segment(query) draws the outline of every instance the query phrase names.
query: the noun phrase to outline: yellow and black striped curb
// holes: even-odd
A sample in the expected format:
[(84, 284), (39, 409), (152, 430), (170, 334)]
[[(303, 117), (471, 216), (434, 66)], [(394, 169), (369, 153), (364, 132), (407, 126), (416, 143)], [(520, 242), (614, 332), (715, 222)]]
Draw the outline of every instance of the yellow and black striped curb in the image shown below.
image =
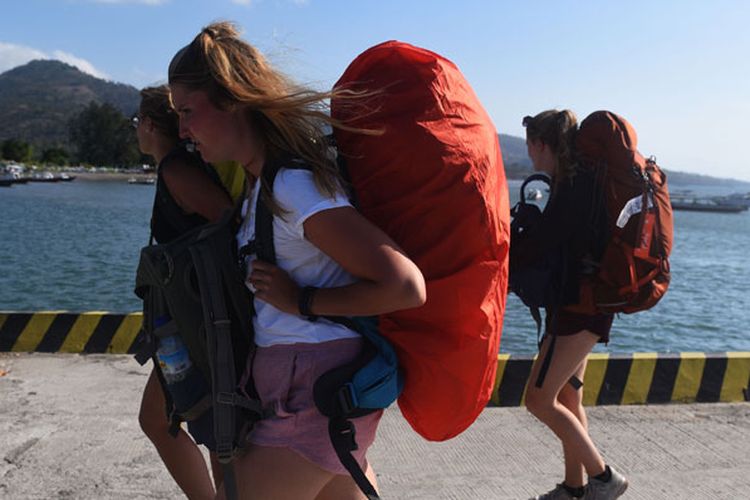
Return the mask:
[[(729, 402), (750, 401), (750, 352), (701, 353), (697, 352), (677, 353), (637, 353), (616, 355), (593, 353), (589, 355), (584, 380), (583, 405), (609, 405), (706, 402)], [(518, 406), (524, 404), (525, 387), (534, 359), (530, 356), (513, 356), (502, 354), (498, 358), (498, 370), (490, 406)]]
[[(678, 402), (733, 402), (750, 400), (750, 352), (728, 352), (724, 353), (639, 353), (616, 355), (594, 353), (590, 355), (584, 381), (584, 405), (643, 404)], [(0, 351), (27, 352), (104, 353), (122, 354), (135, 352), (137, 335), (141, 327), (142, 313), (114, 314), (103, 312), (72, 313), (68, 312), (38, 312), (34, 313), (0, 312)], [(529, 376), (534, 357), (499, 354), (498, 359), (498, 370), (490, 406), (523, 406), (526, 382)]]
[(0, 312), (0, 351), (27, 352), (105, 353), (121, 354), (134, 352), (136, 338), (141, 327), (142, 313), (122, 314), (113, 314), (105, 312), (95, 312), (77, 313), (48, 311), (31, 313)]

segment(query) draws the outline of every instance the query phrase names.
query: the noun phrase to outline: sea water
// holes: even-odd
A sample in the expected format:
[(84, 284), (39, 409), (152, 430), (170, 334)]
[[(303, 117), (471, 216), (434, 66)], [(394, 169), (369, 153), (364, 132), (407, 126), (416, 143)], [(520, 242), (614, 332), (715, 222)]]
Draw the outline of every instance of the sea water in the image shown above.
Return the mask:
[[(131, 185), (123, 180), (96, 181), (79, 179), (66, 183), (32, 183), (0, 189), (0, 311), (39, 311), (46, 310), (131, 312), (140, 310), (141, 304), (133, 292), (135, 272), (140, 248), (148, 242), (151, 211), (155, 189), (153, 185)], [(677, 211), (675, 215), (675, 241), (671, 258), (672, 282), (665, 298), (651, 310), (631, 315), (620, 315), (615, 320), (609, 345), (596, 347), (597, 351), (619, 352), (750, 351), (750, 216), (750, 212), (735, 214), (688, 212)], [(512, 294), (508, 296), (501, 351), (516, 354), (534, 353), (536, 349), (536, 326), (521, 301)], [(692, 189), (703, 194), (729, 194), (731, 188), (672, 185), (672, 189)], [(516, 201), (520, 182), (510, 181), (511, 201)]]

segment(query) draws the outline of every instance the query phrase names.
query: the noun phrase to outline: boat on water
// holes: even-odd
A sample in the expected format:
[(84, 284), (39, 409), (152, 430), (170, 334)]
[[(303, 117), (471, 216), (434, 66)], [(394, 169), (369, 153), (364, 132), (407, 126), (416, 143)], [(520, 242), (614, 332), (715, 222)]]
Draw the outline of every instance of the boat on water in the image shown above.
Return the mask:
[(9, 187), (15, 184), (24, 184), (28, 182), (29, 178), (22, 176), (20, 171), (13, 166), (15, 165), (6, 166), (0, 165), (0, 187)]
[(703, 197), (683, 195), (671, 196), (671, 205), (674, 210), (696, 211), (707, 212), (732, 213), (737, 213), (747, 211), (750, 206), (741, 203), (737, 203), (726, 197)]
[(156, 181), (156, 177), (152, 176), (148, 176), (146, 177), (130, 177), (128, 180), (128, 184), (141, 185), (153, 185)]
[(56, 176), (50, 172), (43, 172), (41, 173), (37, 173), (27, 179), (31, 182), (58, 182), (62, 179), (60, 177)]
[(750, 192), (746, 193), (733, 193), (721, 198), (724, 200), (733, 204), (743, 205), (750, 208)]

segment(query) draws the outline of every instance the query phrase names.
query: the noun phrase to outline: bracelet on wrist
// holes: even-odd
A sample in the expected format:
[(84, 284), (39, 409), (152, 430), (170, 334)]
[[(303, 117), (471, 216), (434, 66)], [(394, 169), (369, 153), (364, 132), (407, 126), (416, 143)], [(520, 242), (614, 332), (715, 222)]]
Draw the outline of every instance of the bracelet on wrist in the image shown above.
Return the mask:
[(318, 289), (317, 287), (307, 286), (300, 291), (298, 302), (298, 307), (300, 315), (311, 321), (315, 321), (319, 318), (311, 310), (312, 301), (314, 296)]

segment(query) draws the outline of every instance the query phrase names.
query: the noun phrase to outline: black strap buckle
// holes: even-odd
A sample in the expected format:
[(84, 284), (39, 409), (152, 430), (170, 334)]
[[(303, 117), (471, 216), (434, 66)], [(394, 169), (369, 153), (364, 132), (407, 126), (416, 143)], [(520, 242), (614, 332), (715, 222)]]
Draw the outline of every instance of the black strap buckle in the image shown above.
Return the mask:
[(354, 451), (358, 449), (358, 446), (356, 440), (356, 430), (354, 425), (350, 420), (346, 420), (340, 424), (338, 428), (338, 433), (342, 444), (345, 444), (349, 451)]
[(354, 390), (353, 384), (349, 382), (341, 387), (337, 392), (336, 396), (342, 415), (349, 415), (359, 405)]
[(232, 406), (236, 405), (237, 399), (237, 395), (233, 393), (219, 392), (216, 397), (216, 403), (223, 404), (232, 405)]
[(217, 443), (216, 450), (217, 459), (220, 463), (225, 465), (230, 463), (234, 455), (234, 448), (232, 444), (221, 444)]

